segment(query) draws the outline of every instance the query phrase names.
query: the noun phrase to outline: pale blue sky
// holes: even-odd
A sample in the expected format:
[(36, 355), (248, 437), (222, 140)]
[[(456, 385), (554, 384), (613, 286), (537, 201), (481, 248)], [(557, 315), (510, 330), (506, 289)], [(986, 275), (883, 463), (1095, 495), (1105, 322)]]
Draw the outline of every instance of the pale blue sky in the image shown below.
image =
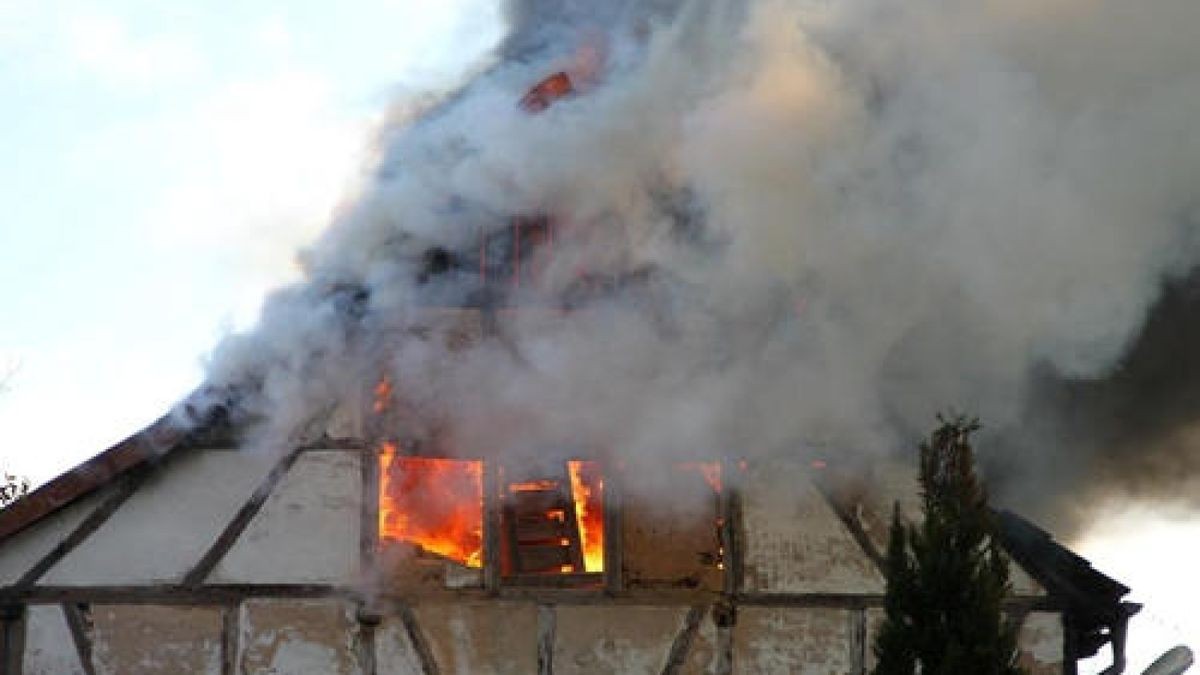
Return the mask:
[[(133, 0), (0, 0), (0, 219), (0, 373), (17, 368), (0, 400), (0, 466), (42, 482), (143, 427), (201, 381), (203, 357), (224, 331), (251, 323), (264, 292), (291, 277), (293, 253), (320, 230), (339, 197), (351, 187), (369, 144), (370, 130), (392, 100), (447, 81), (479, 59), (498, 34), (497, 6), (492, 0), (361, 0), (348, 8), (330, 2), (168, 3)], [(1103, 570), (1121, 578), (1152, 603), (1147, 617), (1133, 623), (1137, 665), (1176, 641), (1198, 637), (1190, 606), (1196, 586), (1177, 542), (1200, 535), (1193, 519), (1124, 509), (1077, 547)], [(1194, 592), (1173, 593), (1183, 583)]]
[(224, 330), (251, 322), (263, 292), (290, 277), (293, 252), (318, 230), (361, 166), (372, 125), (395, 97), (443, 83), (478, 59), (499, 33), (496, 4), (485, 0), (356, 1), (353, 12), (326, 2), (162, 3), (133, 0), (6, 0), (0, 3), (0, 90), (6, 92), (0, 114), (0, 214), (0, 371), (17, 368), (0, 403), (4, 465), (41, 482), (127, 435), (159, 415), (200, 381), (202, 358)]

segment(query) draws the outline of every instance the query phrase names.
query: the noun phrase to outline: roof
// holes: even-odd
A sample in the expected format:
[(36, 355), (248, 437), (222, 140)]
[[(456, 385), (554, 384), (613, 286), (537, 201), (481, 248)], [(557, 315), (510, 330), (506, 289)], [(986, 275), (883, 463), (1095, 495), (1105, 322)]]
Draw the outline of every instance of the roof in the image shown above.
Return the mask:
[(92, 493), (133, 469), (163, 456), (187, 436), (187, 431), (168, 414), (133, 435), (60, 475), (0, 511), (0, 542), (62, 508)]
[(1048, 533), (1024, 518), (1010, 511), (999, 510), (994, 512), (999, 536), (1004, 547), (1018, 564), (1032, 576), (1060, 603), (1071, 620), (1070, 630), (1073, 634), (1069, 637), (1073, 658), (1085, 658), (1093, 655), (1105, 644), (1112, 642), (1114, 651), (1114, 665), (1122, 660), (1127, 620), (1141, 609), (1141, 605), (1121, 600), (1131, 589), (1093, 568), (1089, 562), (1058, 543)]

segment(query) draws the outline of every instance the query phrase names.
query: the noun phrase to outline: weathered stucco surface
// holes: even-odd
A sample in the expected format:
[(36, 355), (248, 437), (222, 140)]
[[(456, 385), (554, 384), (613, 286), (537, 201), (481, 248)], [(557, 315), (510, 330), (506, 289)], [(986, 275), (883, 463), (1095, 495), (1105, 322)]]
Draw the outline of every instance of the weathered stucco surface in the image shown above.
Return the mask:
[(92, 512), (102, 500), (102, 496), (97, 495), (82, 500), (65, 508), (5, 541), (0, 549), (0, 585), (12, 585), (34, 565), (54, 548)]
[(375, 631), (375, 648), (377, 668), (377, 675), (424, 675), (421, 663), (403, 624), (398, 618), (389, 616), (385, 618)]
[(222, 609), (202, 607), (135, 605), (96, 605), (92, 607), (93, 635), (93, 661), (98, 675), (177, 675), (184, 672), (193, 675), (219, 675), (221, 662)]
[(497, 601), (492, 602), (449, 604), (430, 604), (417, 607), (414, 612), (434, 658), (442, 675), (503, 675), (511, 673), (537, 673), (537, 607), (533, 604)]
[(813, 484), (809, 470), (798, 462), (775, 460), (755, 463), (748, 468), (744, 481), (755, 488), (743, 491), (743, 524), (745, 539), (745, 590), (770, 593), (811, 592), (866, 594), (883, 593), (884, 578)]
[(667, 662), (673, 640), (684, 624), (688, 608), (620, 606), (560, 606), (556, 608), (557, 619), (554, 653), (554, 672), (566, 675), (604, 675), (614, 673), (661, 673)]
[(58, 585), (134, 584), (179, 581), (200, 558), (270, 469), (272, 461), (268, 457), (246, 452), (215, 450), (189, 453), (175, 460), (168, 470), (157, 472), (90, 537), (48, 572), (44, 583)]
[(718, 645), (717, 628), (713, 619), (711, 607), (707, 607), (692, 642), (686, 658), (680, 667), (679, 675), (711, 675), (715, 672)]
[(852, 673), (851, 642), (851, 628), (852, 612), (847, 610), (820, 608), (783, 608), (741, 607), (733, 634), (735, 674), (775, 675), (781, 673), (800, 675), (838, 675)]
[(1030, 675), (1058, 675), (1062, 673), (1063, 651), (1063, 627), (1059, 614), (1050, 612), (1031, 612), (1022, 624), (1019, 634), (1019, 642), (1021, 653), (1020, 662)]
[(360, 506), (362, 497), (361, 457), (358, 453), (343, 451), (307, 451), (300, 456), (238, 540), (214, 571), (210, 579), (215, 582), (236, 583), (351, 583), (359, 577)]
[(355, 649), (358, 632), (354, 606), (347, 602), (331, 600), (256, 600), (243, 603), (240, 616), (240, 639), (239, 672), (245, 675), (360, 675), (361, 671)]
[(24, 675), (87, 675), (80, 663), (77, 651), (60, 605), (34, 605), (29, 608), (26, 618), (26, 629), (24, 659)]

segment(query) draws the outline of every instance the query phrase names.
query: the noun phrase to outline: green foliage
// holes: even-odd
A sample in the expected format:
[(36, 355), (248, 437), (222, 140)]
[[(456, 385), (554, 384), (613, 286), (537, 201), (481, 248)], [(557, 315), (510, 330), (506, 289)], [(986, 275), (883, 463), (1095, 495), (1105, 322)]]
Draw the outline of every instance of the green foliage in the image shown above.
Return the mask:
[(940, 425), (920, 447), (920, 480), (924, 521), (917, 525), (904, 525), (897, 508), (894, 514), (886, 563), (888, 585), (885, 600), (885, 620), (874, 647), (878, 662), (875, 675), (962, 675), (1017, 675), (1023, 672), (1017, 664), (1016, 628), (1002, 616), (1002, 601), (1010, 590), (1007, 562), (997, 542), (985, 492), (975, 475), (970, 436), (980, 427), (976, 421), (958, 417), (948, 420), (939, 417)]

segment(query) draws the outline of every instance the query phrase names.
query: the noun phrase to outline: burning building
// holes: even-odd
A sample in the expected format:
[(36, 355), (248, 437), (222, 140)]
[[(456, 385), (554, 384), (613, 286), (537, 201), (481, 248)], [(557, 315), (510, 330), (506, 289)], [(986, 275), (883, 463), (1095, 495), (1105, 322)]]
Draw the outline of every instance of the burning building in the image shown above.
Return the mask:
[[(1164, 278), (1194, 265), (1189, 177), (1200, 169), (1188, 136), (1195, 100), (1114, 67), (1101, 87), (1085, 76), (1094, 61), (1040, 49), (1042, 35), (1089, 44), (1111, 23), (1135, 33), (1150, 18), (1107, 23), (1074, 6), (1046, 16), (991, 5), (951, 13), (936, 1), (887, 10), (871, 2), (509, 2), (512, 30), (481, 74), (432, 105), (400, 107), (382, 131), (370, 179), (302, 258), (305, 280), (270, 297), (255, 331), (227, 338), (212, 355), (206, 384), (168, 417), (0, 512), (0, 599), (6, 672), (33, 673), (866, 673), (882, 612), (884, 525), (895, 501), (911, 516), (917, 484), (895, 455), (941, 405), (968, 406), (1022, 449), (1042, 442), (1024, 416), (1038, 377), (1099, 378), (1120, 359)], [(1002, 538), (1015, 564), (1009, 615), (1021, 625), (1022, 660), (1036, 673), (1066, 672), (1108, 643), (1119, 673), (1130, 604), (1120, 602), (1127, 591), (1022, 518), (1001, 512)], [(1008, 465), (1052, 466), (1054, 458), (1013, 452)], [(1148, 41), (1173, 54), (1195, 46), (1165, 39)], [(1009, 470), (1029, 485), (1054, 472)], [(1164, 74), (1194, 85), (1194, 68)], [(1157, 114), (1128, 114), (1130, 100)]]
[[(721, 457), (704, 462), (635, 461), (577, 448), (530, 458), (460, 457), (387, 441), (321, 434), (269, 459), (238, 449), (219, 425), (186, 433), (167, 419), (72, 470), (0, 514), (5, 673), (357, 673), (865, 673), (873, 666), (872, 641), (882, 618), (885, 519), (894, 498), (916, 507), (912, 473), (877, 467), (869, 474), (847, 473), (822, 459)], [(1118, 659), (1131, 606), (1119, 601), (1128, 589), (1100, 574), (1021, 518), (1002, 512), (1000, 522), (1016, 565), (1008, 610), (1021, 624), (1022, 661), (1035, 673), (1074, 672), (1074, 662), (1110, 642)]]

